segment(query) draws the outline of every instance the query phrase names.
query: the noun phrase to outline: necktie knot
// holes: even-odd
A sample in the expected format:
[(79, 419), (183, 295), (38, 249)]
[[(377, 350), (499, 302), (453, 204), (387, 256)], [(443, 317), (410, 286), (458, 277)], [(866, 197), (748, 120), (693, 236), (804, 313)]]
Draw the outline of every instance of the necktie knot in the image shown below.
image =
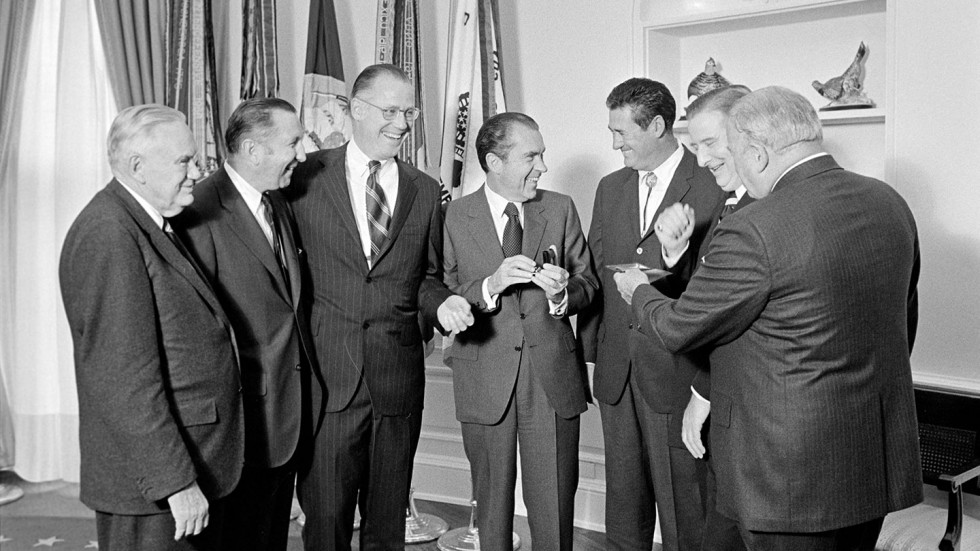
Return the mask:
[(658, 181), (657, 177), (654, 172), (650, 171), (644, 176), (643, 181), (644, 185), (651, 189), (655, 187)]
[(733, 191), (728, 193), (725, 203), (719, 215), (719, 222), (728, 215), (735, 211), (737, 206), (738, 200), (736, 193)]
[(519, 222), (519, 213), (517, 208), (514, 203), (508, 203), (503, 211), (505, 215), (512, 219), (516, 217)]
[(368, 163), (369, 170), (372, 175), (373, 175), (377, 174), (380, 169), (381, 165), (380, 161), (372, 160)]

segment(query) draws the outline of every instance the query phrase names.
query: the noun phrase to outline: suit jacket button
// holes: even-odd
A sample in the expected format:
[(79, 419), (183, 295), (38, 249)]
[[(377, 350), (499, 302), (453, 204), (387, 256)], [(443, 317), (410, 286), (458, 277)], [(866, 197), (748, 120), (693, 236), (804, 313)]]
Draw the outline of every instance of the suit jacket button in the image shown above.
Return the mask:
[(365, 283), (369, 284), (372, 282), (372, 278), (371, 276), (367, 276), (365, 279)]
[(642, 254), (643, 253), (643, 249), (642, 247), (638, 247), (636, 250), (637, 255), (638, 254)]
[(515, 346), (514, 349), (516, 351), (520, 351), (522, 350), (522, 346)]
[(365, 321), (364, 323), (363, 321), (362, 327), (363, 329), (367, 329), (370, 327), (370, 323)]
[(629, 329), (633, 329), (633, 325), (631, 322), (628, 326)]
[(298, 364), (295, 366), (295, 370), (297, 371), (301, 371), (301, 366), (302, 365)]
[(520, 319), (522, 319), (522, 320), (526, 318), (526, 314), (522, 313), (520, 315)]

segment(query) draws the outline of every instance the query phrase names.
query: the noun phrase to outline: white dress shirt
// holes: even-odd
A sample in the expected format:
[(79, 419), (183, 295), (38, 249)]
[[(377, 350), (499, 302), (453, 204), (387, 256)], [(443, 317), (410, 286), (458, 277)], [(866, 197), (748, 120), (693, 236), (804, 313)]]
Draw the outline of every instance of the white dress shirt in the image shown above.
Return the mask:
[[(489, 185), (483, 185), (499, 242), (503, 243), (503, 236), (508, 219), (504, 211), (510, 201), (490, 189)], [(489, 277), (484, 279), (482, 286), (483, 296), (489, 311), (496, 308), (499, 294), (490, 294), (489, 289)], [(557, 305), (549, 300), (549, 313), (554, 316), (563, 316), (567, 308), (568, 294), (565, 290), (562, 300)], [(517, 209), (521, 227), (525, 228), (523, 202), (513, 202)]]
[[(371, 266), (372, 249), (366, 203), (366, 194), (367, 180), (370, 174), (369, 163), (372, 159), (365, 154), (357, 145), (352, 138), (348, 143), (346, 154), (346, 174), (354, 215), (367, 264)], [(385, 200), (393, 216), (395, 209), (398, 187), (398, 173), (396, 160), (392, 159), (380, 160), (381, 166), (378, 173), (378, 181), (385, 195)]]
[(162, 230), (166, 230), (165, 221), (164, 217), (144, 198), (121, 180), (117, 179), (122, 186), (131, 194), (152, 219), (158, 228)]
[(238, 173), (233, 168), (230, 164), (226, 162), (224, 167), (231, 181), (245, 202), (250, 212), (253, 216), (265, 235), (270, 246), (275, 250), (273, 232), (266, 219), (265, 214), (265, 206), (262, 202), (262, 194), (256, 189), (246, 182), (244, 178)]
[[(662, 163), (652, 171), (657, 179), (657, 183), (652, 189), (644, 184), (644, 179), (650, 171), (638, 171), (639, 180), (638, 191), (638, 199), (640, 222), (641, 237), (646, 234), (654, 220), (654, 215), (663, 199), (683, 156), (683, 147), (679, 143), (677, 149)], [(647, 216), (644, 218), (644, 211)]]

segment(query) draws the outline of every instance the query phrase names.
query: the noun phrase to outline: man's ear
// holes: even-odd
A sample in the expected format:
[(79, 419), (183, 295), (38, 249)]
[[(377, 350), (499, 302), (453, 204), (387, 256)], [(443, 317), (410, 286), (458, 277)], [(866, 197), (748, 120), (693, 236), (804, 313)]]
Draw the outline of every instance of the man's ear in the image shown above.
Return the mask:
[(656, 115), (651, 121), (647, 129), (648, 132), (652, 132), (656, 138), (661, 138), (665, 134), (666, 130), (666, 125), (664, 120), (661, 115)]
[(145, 184), (146, 178), (143, 173), (145, 166), (141, 155), (137, 153), (132, 153), (127, 160), (125, 166), (128, 176), (134, 180)]
[(495, 174), (499, 174), (501, 170), (503, 163), (503, 159), (494, 153), (490, 151), (486, 156), (486, 162), (489, 170)]
[(363, 120), (365, 108), (361, 101), (355, 98), (350, 101), (350, 109), (351, 117), (355, 120)]

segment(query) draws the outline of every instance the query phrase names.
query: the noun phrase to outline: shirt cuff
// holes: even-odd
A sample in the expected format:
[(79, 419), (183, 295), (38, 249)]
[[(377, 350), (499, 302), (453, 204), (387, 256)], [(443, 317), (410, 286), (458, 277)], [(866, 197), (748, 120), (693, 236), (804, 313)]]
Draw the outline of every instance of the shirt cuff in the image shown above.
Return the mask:
[(549, 312), (552, 316), (559, 317), (564, 316), (567, 310), (568, 300), (568, 293), (566, 288), (563, 292), (563, 297), (561, 301), (557, 304), (548, 299)]
[(491, 294), (489, 291), (489, 278), (484, 278), (482, 285), (482, 292), (483, 296), (486, 306), (486, 310), (489, 311), (496, 309), (497, 305), (497, 299), (499, 296), (499, 294)]
[(662, 246), (662, 255), (665, 267), (669, 269), (674, 267), (679, 261), (689, 248), (689, 241), (685, 245), (685, 246), (681, 252), (674, 256), (668, 256), (666, 248)]
[(710, 405), (710, 400), (707, 399), (703, 397), (695, 390), (693, 386), (691, 388), (693, 396), (695, 397), (702, 402)]

